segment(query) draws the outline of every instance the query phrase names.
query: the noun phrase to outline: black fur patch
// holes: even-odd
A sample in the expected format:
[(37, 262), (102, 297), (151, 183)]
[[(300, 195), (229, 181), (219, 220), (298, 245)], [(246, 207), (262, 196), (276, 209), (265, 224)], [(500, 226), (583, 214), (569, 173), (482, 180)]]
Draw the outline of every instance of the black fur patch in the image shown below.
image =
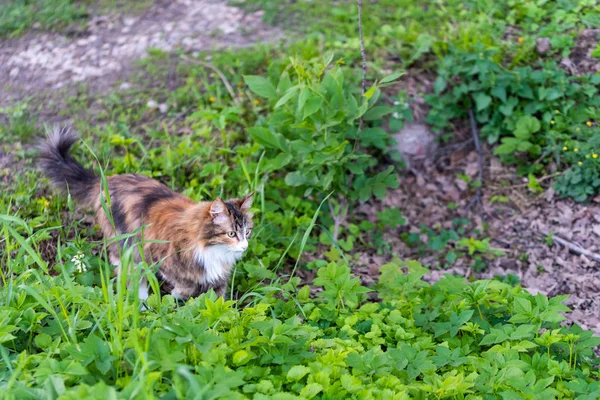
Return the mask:
[(159, 284), (160, 290), (161, 295), (165, 295), (170, 294), (174, 287), (173, 286), (162, 274), (159, 269), (155, 275)]
[(241, 230), (245, 224), (245, 218), (241, 211), (232, 204), (228, 202), (225, 202), (225, 204), (229, 210), (230, 214), (233, 218), (233, 223), (235, 231), (236, 230)]
[(93, 172), (85, 168), (70, 156), (69, 151), (73, 144), (77, 142), (78, 137), (74, 134), (65, 129), (57, 128), (49, 133), (47, 139), (38, 145), (39, 153), (39, 161), (41, 169), (45, 175), (49, 177), (53, 184), (65, 192), (69, 191), (75, 198), (84, 199), (89, 192), (91, 186), (96, 183), (98, 179)]
[(112, 202), (111, 207), (113, 222), (118, 234), (122, 234), (128, 232), (128, 227), (126, 223), (126, 217), (120, 201), (116, 198), (112, 198), (111, 201)]
[(154, 191), (143, 196), (141, 202), (137, 206), (137, 210), (141, 216), (147, 214), (151, 207), (158, 202), (164, 200), (176, 198), (176, 194), (166, 187), (161, 186)]

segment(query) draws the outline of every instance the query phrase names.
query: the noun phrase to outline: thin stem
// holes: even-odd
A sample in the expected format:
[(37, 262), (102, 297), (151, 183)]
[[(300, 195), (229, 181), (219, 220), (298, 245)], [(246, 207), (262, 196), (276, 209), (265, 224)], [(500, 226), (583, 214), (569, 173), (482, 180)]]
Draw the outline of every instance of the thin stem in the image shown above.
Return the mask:
[[(364, 95), (366, 92), (366, 84), (367, 62), (365, 48), (363, 32), (362, 15), (362, 0), (357, 0), (358, 16), (358, 20), (360, 43), (361, 47), (362, 69), (363, 74), (362, 77), (362, 94)], [(361, 120), (362, 122), (362, 117)]]

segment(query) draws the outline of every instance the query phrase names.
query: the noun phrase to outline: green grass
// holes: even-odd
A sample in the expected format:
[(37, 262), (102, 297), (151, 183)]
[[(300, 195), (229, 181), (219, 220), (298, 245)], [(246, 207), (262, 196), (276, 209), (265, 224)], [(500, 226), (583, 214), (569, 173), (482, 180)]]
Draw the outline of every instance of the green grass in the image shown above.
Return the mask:
[(87, 16), (85, 7), (71, 0), (52, 0), (46, 1), (12, 0), (0, 7), (0, 36), (16, 36), (37, 24), (39, 28), (47, 30), (52, 29), (63, 28), (73, 23), (84, 20)]
[[(440, 74), (446, 82), (436, 84), (438, 104), (430, 116), (432, 125), (459, 124), (464, 115), (445, 104), (462, 104), (465, 109), (497, 86), (466, 69), (479, 45), (494, 52), (484, 63), (513, 77), (514, 69), (533, 64), (540, 58), (531, 51), (532, 36), (555, 29), (569, 36), (595, 18), (589, 7), (569, 8), (570, 3), (537, 2), (539, 10), (523, 10), (523, 3), (447, 2), (379, 2), (364, 7), (369, 64), (369, 95), (361, 96), (354, 3), (340, 3), (333, 8), (318, 3), (249, 2), (246, 6), (270, 7), (265, 16), (276, 22), (304, 16), (307, 39), (285, 47), (259, 46), (244, 50), (211, 53), (211, 63), (223, 73), (233, 94), (213, 70), (175, 55), (153, 50), (131, 77), (132, 89), (97, 96), (80, 87), (57, 112), (71, 120), (84, 141), (73, 152), (85, 165), (105, 174), (137, 172), (153, 177), (197, 200), (256, 191), (256, 228), (247, 255), (235, 268), (227, 302), (209, 293), (182, 305), (169, 296), (151, 295), (146, 312), (140, 310), (135, 287), (127, 291), (125, 277), (114, 278), (104, 250), (107, 244), (87, 217), (67, 198), (56, 196), (34, 167), (35, 153), (30, 145), (42, 132), (35, 100), (3, 110), (0, 137), (4, 152), (15, 158), (6, 174), (0, 171), (4, 187), (0, 194), (0, 398), (17, 399), (179, 398), (184, 399), (235, 398), (398, 399), (595, 398), (600, 395), (595, 349), (600, 340), (576, 325), (562, 327), (565, 298), (528, 294), (513, 277), (467, 283), (464, 278), (448, 276), (432, 286), (421, 279), (426, 271), (418, 262), (394, 260), (382, 266), (378, 284), (367, 289), (350, 272), (360, 248), (392, 257), (384, 233), (399, 235), (407, 245), (439, 256), (441, 267), (465, 257), (476, 270), (485, 269), (488, 258), (497, 256), (484, 232), (475, 231), (472, 221), (456, 219), (447, 231), (423, 226), (419, 235), (401, 230), (405, 222), (400, 209), (382, 210), (372, 222), (355, 212), (359, 201), (384, 197), (398, 170), (388, 166), (386, 122), (398, 127), (411, 118), (394, 100), (408, 101), (395, 84), (387, 87), (383, 77), (406, 68)], [(476, 113), (482, 126), (506, 126), (493, 122), (502, 100), (494, 100)], [(152, 278), (157, 265), (141, 263), (131, 273)], [(166, 114), (147, 106), (150, 100), (168, 105)], [(505, 35), (509, 26), (516, 27), (525, 40)], [(476, 90), (460, 92), (456, 76)], [(298, 276), (315, 273), (310, 287)], [(579, 15), (573, 24), (540, 22), (570, 19)], [(532, 106), (519, 96), (520, 113)], [(532, 103), (551, 109), (552, 103), (538, 99)], [(357, 132), (359, 114), (364, 118), (363, 132)], [(124, 251), (121, 264), (129, 264), (131, 255)], [(529, 134), (541, 132), (528, 120)], [(439, 109), (457, 113), (440, 117)], [(531, 173), (543, 173), (544, 165)]]
[(132, 2), (113, 0), (102, 0), (98, 1), (90, 0), (79, 1), (75, 0), (6, 0), (0, 7), (0, 37), (15, 37), (32, 28), (44, 30), (60, 30), (75, 24), (85, 25), (92, 12), (106, 13), (116, 10), (129, 13), (138, 12), (152, 4), (154, 0), (145, 0)]

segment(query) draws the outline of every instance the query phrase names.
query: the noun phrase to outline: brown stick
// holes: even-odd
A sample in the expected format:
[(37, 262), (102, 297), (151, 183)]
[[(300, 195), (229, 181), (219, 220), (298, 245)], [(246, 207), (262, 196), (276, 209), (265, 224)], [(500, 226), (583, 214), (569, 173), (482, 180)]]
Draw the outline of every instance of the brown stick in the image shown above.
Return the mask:
[[(568, 248), (571, 252), (579, 255), (583, 255), (597, 262), (600, 262), (600, 255), (596, 253), (590, 251), (579, 246), (560, 237), (554, 234), (551, 236), (553, 241)], [(542, 232), (543, 235), (547, 237), (550, 234)]]
[(358, 13), (358, 17), (359, 33), (361, 49), (362, 67), (362, 94), (364, 95), (366, 92), (366, 85), (367, 63), (366, 53), (365, 49), (363, 32), (362, 15), (362, 0), (357, 0)]
[(478, 156), (478, 172), (479, 186), (476, 191), (475, 197), (470, 201), (466, 208), (468, 210), (475, 204), (479, 204), (483, 208), (481, 192), (481, 189), (483, 185), (483, 156), (481, 147), (479, 139), (479, 135), (476, 122), (473, 111), (472, 109), (469, 109), (469, 115), (470, 125), (472, 133), (473, 139)]
[[(519, 184), (508, 186), (502, 187), (498, 187), (494, 188), (495, 191), (508, 190), (510, 190), (518, 188), (528, 187), (529, 183), (522, 183), (524, 184)], [(559, 172), (548, 175), (546, 175), (537, 179), (537, 182), (540, 183), (558, 176), (562, 175), (562, 172)]]
[[(364, 40), (363, 32), (362, 9), (362, 0), (357, 0), (358, 16), (359, 35), (361, 52), (362, 66), (362, 85), (361, 83), (362, 91), (362, 95), (364, 96), (366, 92), (366, 85), (367, 63), (366, 54)], [(362, 130), (363, 126), (363, 119), (362, 114), (359, 120), (359, 125), (358, 129), (359, 135)], [(356, 150), (358, 142), (358, 138), (354, 144), (354, 150)]]

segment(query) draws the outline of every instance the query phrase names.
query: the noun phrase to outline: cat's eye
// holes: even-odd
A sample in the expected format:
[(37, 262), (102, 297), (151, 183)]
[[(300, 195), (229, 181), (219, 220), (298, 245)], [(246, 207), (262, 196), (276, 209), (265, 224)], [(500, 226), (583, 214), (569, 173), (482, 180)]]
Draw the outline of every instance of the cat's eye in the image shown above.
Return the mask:
[(236, 232), (234, 231), (231, 231), (227, 232), (227, 235), (231, 238), (235, 237), (236, 236)]
[(252, 229), (247, 229), (246, 232), (246, 237), (250, 237), (251, 233), (252, 233)]

